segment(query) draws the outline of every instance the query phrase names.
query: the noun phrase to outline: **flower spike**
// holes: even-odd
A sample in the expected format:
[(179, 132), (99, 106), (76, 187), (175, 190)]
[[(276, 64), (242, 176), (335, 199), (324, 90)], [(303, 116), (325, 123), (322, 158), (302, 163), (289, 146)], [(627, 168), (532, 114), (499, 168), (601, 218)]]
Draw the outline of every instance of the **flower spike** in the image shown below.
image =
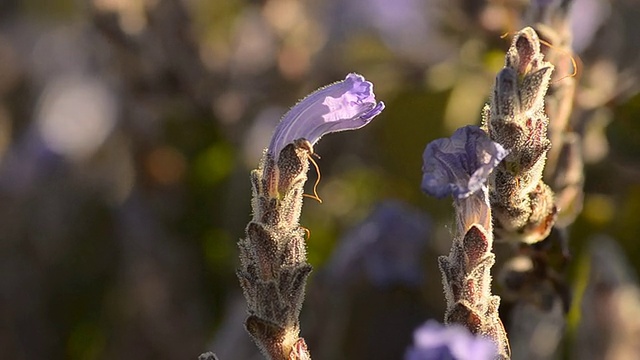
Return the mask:
[(473, 333), (492, 340), (497, 347), (498, 353), (494, 358), (505, 359), (509, 358), (509, 346), (505, 331), (498, 314), (500, 298), (491, 294), (491, 278), (490, 271), (495, 261), (495, 256), (492, 252), (493, 241), (491, 208), (489, 202), (489, 188), (487, 183), (491, 173), (510, 153), (501, 145), (491, 140), (483, 130), (476, 126), (466, 126), (456, 131), (451, 138), (438, 139), (427, 145), (423, 157), (423, 171), (422, 188), (425, 193), (441, 198), (451, 194), (454, 199), (457, 227), (456, 235), (453, 239), (450, 254), (439, 258), (439, 265), (443, 278), (443, 284), (447, 306), (445, 317), (445, 324), (462, 324)]
[[(305, 234), (309, 237), (310, 231), (299, 224), (302, 207), (304, 188), (310, 161), (317, 167), (311, 156), (315, 153), (312, 146), (326, 133), (362, 128), (383, 110), (384, 103), (376, 103), (371, 84), (360, 75), (349, 74), (345, 80), (325, 87), (309, 95), (290, 110), (276, 128), (272, 140), (259, 165), (251, 174), (253, 216), (246, 228), (246, 238), (239, 240), (240, 260), (241, 265), (237, 273), (248, 307), (249, 316), (245, 323), (245, 327), (265, 356), (272, 360), (309, 360), (310, 356), (304, 338), (300, 337), (299, 315), (304, 299), (306, 280), (312, 269), (307, 260)], [(319, 199), (314, 188), (314, 198)]]

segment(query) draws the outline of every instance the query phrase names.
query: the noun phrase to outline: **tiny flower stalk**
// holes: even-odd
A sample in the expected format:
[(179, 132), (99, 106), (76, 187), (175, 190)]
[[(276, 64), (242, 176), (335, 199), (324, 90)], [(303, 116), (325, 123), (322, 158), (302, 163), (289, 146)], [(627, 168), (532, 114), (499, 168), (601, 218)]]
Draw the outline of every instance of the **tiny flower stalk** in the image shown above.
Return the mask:
[(490, 178), (490, 202), (495, 218), (495, 233), (499, 238), (535, 244), (548, 236), (555, 221), (557, 210), (552, 190), (542, 179), (547, 153), (551, 146), (547, 131), (549, 121), (544, 110), (544, 102), (554, 66), (548, 62), (544, 61), (538, 37), (534, 30), (527, 27), (516, 34), (506, 55), (504, 68), (497, 75), (490, 103), (484, 107), (484, 127), (490, 138), (504, 147), (509, 153), (503, 162), (497, 166)]
[(490, 271), (495, 261), (495, 256), (492, 252), (493, 242), (491, 209), (489, 202), (488, 177), (509, 153), (501, 145), (491, 140), (483, 130), (475, 126), (466, 126), (456, 131), (451, 138), (438, 139), (428, 144), (423, 155), (423, 169), (422, 189), (425, 193), (440, 198), (453, 195), (457, 227), (450, 254), (439, 258), (439, 265), (443, 278), (443, 283), (447, 307), (444, 320), (446, 324), (462, 324), (474, 334), (491, 339), (497, 345), (498, 353), (496, 358), (505, 359), (509, 358), (509, 348), (507, 336), (498, 313), (500, 298), (491, 294), (491, 276)]
[(303, 303), (306, 280), (312, 269), (306, 257), (305, 230), (299, 225), (304, 189), (314, 144), (325, 134), (340, 131), (357, 129), (367, 124), (384, 109), (384, 104), (375, 100), (372, 84), (358, 74), (349, 74), (346, 79), (323, 88), (306, 97), (288, 112), (277, 127), (269, 147), (265, 152), (258, 168), (251, 173), (253, 217), (246, 229), (246, 237), (239, 241), (241, 267), (237, 272), (248, 306), (249, 315), (245, 324), (247, 330), (266, 357), (273, 360), (311, 359), (304, 339), (299, 337), (300, 327), (298, 318)]

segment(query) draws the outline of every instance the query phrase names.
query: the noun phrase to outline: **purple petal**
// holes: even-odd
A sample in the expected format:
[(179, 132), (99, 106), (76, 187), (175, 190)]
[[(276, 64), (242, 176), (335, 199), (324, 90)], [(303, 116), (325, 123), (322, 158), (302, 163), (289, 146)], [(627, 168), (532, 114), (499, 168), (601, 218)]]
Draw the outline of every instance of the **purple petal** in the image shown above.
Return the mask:
[(444, 326), (433, 320), (429, 320), (414, 332), (414, 343), (413, 347), (409, 348), (405, 357), (406, 360), (430, 360), (451, 359), (464, 360), (469, 359), (483, 360), (494, 359), (496, 355), (496, 346), (492, 341), (486, 338), (477, 337), (470, 333), (467, 329), (460, 325), (454, 325)]
[(485, 184), (489, 175), (493, 170), (508, 153), (501, 145), (492, 141), (483, 130), (476, 126), (467, 126), (457, 130), (452, 137), (437, 139), (428, 144), (423, 155), (423, 169), (422, 190), (428, 194), (440, 198), (450, 195), (458, 199), (463, 199), (480, 190)]
[(342, 131), (358, 129), (366, 125), (384, 109), (384, 102), (376, 102), (373, 90), (373, 84), (367, 81), (360, 75), (352, 73), (347, 75), (346, 79), (319, 89), (306, 97), (293, 107), (283, 118), (276, 128), (268, 149), (269, 154), (276, 158), (285, 146), (297, 139), (305, 139), (313, 145), (325, 134)]

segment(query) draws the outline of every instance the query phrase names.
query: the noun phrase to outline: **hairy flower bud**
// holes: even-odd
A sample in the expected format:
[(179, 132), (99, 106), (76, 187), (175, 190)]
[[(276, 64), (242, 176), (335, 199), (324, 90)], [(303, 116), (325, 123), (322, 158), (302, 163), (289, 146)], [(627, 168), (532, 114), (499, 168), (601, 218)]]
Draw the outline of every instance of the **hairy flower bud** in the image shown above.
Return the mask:
[(545, 61), (540, 49), (540, 42), (534, 30), (526, 27), (515, 36), (505, 58), (505, 66), (497, 75), (491, 100), (484, 108), (484, 126), (491, 139), (505, 147), (509, 153), (502, 163), (495, 169), (490, 179), (490, 201), (496, 221), (495, 226), (496, 234), (501, 238), (531, 243), (538, 242), (548, 236), (554, 223), (557, 211), (554, 201), (554, 194), (542, 180), (547, 153), (551, 146), (547, 133), (548, 119), (544, 111), (544, 100), (554, 66)]

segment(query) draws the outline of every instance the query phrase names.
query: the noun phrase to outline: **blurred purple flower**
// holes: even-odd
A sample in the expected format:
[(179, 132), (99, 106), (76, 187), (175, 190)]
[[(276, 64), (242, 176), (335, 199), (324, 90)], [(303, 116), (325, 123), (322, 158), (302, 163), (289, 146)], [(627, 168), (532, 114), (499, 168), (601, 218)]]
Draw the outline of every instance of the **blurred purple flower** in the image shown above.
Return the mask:
[[(384, 0), (330, 0), (327, 7), (328, 11), (324, 25), (329, 32), (327, 41), (329, 47), (338, 48), (348, 44), (351, 39), (357, 38), (361, 34), (372, 35), (372, 29), (378, 35), (388, 49), (393, 52), (396, 57), (409, 61), (425, 65), (430, 64), (436, 64), (448, 58), (456, 49), (446, 38), (438, 26), (443, 11), (434, 10), (438, 5), (437, 0), (397, 0), (392, 2)], [(423, 45), (429, 43), (428, 47)]]
[(283, 118), (276, 128), (268, 149), (269, 153), (276, 159), (284, 147), (295, 140), (303, 138), (307, 140), (313, 145), (325, 134), (342, 131), (359, 129), (367, 124), (384, 109), (384, 102), (376, 102), (372, 83), (367, 81), (360, 75), (352, 73), (347, 75), (346, 79), (319, 89), (307, 96), (292, 108)]
[(598, 30), (611, 15), (611, 3), (607, 1), (593, 0), (575, 0), (571, 7), (569, 18), (570, 17), (572, 40), (572, 48), (577, 52), (582, 52), (590, 45)]
[(376, 286), (384, 287), (396, 284), (401, 284), (412, 287), (419, 286), (423, 283), (423, 273), (421, 263), (422, 256), (429, 237), (430, 221), (428, 214), (413, 209), (398, 201), (386, 201), (381, 204), (361, 223), (343, 236), (327, 267), (332, 278), (342, 283), (347, 282), (363, 272), (367, 279)]
[(414, 346), (409, 348), (405, 356), (405, 360), (443, 360), (447, 359), (465, 360), (469, 359), (478, 360), (485, 360), (494, 359), (497, 354), (495, 344), (489, 339), (475, 336), (469, 332), (466, 328), (460, 325), (452, 325), (444, 326), (433, 320), (429, 320), (414, 332)]
[(0, 192), (10, 193), (15, 196), (24, 196), (35, 191), (35, 188), (39, 188), (43, 182), (49, 184), (51, 177), (60, 173), (65, 167), (65, 163), (64, 158), (51, 150), (43, 140), (35, 125), (26, 130), (20, 139), (16, 139), (7, 150), (0, 167)]
[(428, 144), (423, 155), (423, 167), (422, 190), (428, 194), (440, 198), (450, 195), (457, 199), (464, 199), (486, 186), (487, 178), (493, 170), (508, 153), (501, 145), (491, 140), (483, 130), (476, 126), (467, 126), (457, 130), (452, 137), (437, 139)]

